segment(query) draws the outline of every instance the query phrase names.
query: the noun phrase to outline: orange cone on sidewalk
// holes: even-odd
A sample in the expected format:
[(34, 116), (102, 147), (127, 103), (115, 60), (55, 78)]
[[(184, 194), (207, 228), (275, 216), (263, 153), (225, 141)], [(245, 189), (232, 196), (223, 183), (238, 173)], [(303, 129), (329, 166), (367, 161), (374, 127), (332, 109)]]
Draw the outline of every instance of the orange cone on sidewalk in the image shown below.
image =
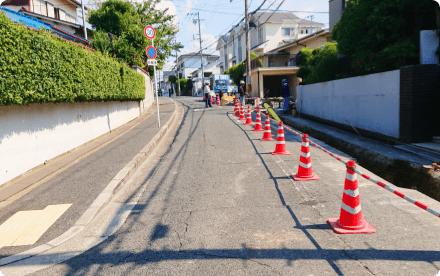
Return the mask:
[(271, 152), (272, 155), (288, 155), (292, 154), (290, 152), (286, 150), (285, 141), (284, 132), (283, 121), (279, 122), (278, 133), (277, 138), (277, 142), (276, 146), (275, 151)]
[(252, 117), (251, 112), (249, 104), (248, 107), (246, 121), (244, 124), (247, 125), (254, 125), (254, 123), (252, 121)]
[(220, 99), (218, 94), (217, 97), (217, 105), (220, 105)]
[(264, 131), (263, 136), (264, 137), (259, 140), (263, 141), (272, 141), (274, 140), (271, 135), (271, 129), (269, 115), (266, 115)]
[(240, 113), (237, 99), (235, 99), (235, 105), (234, 110), (235, 116), (239, 116), (239, 112)]
[(355, 162), (351, 160), (347, 162), (347, 169), (343, 195), (342, 200), (342, 204), (341, 211), (339, 219), (335, 218), (331, 218), (326, 220), (336, 233), (343, 234), (373, 233), (377, 232), (362, 216), (359, 192), (356, 174), (354, 170), (356, 166)]
[(310, 153), (309, 143), (307, 139), (308, 139), (308, 135), (307, 134), (303, 134), (301, 150), (300, 159), (300, 163), (298, 169), (298, 173), (294, 175), (293, 173), (292, 175), (293, 179), (297, 181), (317, 180), (321, 179), (314, 172), (313, 174), (312, 167)]
[(241, 103), (240, 112), (239, 120), (245, 120), (246, 119), (244, 115), (244, 110), (243, 103)]
[(263, 131), (263, 128), (262, 127), (260, 114), (258, 111), (256, 115), (256, 120), (255, 127), (253, 131)]

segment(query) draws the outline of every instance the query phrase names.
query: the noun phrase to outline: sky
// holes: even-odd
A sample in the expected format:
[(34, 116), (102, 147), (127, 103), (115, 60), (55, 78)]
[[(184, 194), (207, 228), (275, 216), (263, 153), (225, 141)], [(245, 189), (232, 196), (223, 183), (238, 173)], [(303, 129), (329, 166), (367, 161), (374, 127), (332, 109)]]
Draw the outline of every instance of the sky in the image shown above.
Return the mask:
[[(168, 13), (176, 16), (174, 24), (178, 25), (179, 31), (176, 38), (184, 47), (177, 55), (193, 52), (198, 52), (200, 49), (198, 23), (194, 24), (193, 20), (197, 18), (198, 11), (200, 16), (202, 39), (202, 48), (208, 47), (203, 53), (219, 55), (215, 48), (219, 37), (228, 33), (228, 31), (244, 17), (245, 7), (244, 0), (210, 0), (166, 0), (159, 3), (157, 7), (160, 9), (168, 8)], [(275, 9), (281, 4), (278, 10), (287, 11), (294, 11), (294, 14), (301, 18), (310, 20), (307, 16), (314, 15), (313, 21), (324, 23), (328, 28), (329, 18), (329, 4), (328, 0), (315, 0), (311, 1), (291, 0), (267, 0), (261, 9)], [(248, 0), (249, 4), (249, 12), (253, 11), (262, 4), (264, 0)], [(168, 58), (163, 70), (171, 70), (175, 63), (175, 57)]]

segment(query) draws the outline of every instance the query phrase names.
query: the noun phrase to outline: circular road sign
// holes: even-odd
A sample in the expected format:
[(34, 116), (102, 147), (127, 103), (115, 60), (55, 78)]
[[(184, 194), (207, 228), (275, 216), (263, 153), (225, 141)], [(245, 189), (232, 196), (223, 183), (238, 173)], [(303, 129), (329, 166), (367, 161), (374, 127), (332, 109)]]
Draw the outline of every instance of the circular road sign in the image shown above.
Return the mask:
[(156, 48), (152, 46), (148, 46), (146, 50), (146, 55), (147, 53), (148, 58), (153, 59), (155, 59), (157, 56), (157, 52)]
[(144, 29), (144, 33), (146, 37), (150, 39), (154, 39), (156, 33), (155, 32), (154, 28), (151, 26), (146, 26)]

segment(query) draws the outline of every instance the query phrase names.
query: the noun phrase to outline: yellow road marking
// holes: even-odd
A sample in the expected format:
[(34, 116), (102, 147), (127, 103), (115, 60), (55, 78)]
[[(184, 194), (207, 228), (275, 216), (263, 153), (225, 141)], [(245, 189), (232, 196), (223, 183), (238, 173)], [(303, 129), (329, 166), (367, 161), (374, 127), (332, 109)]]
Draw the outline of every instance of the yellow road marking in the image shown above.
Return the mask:
[(12, 216), (0, 226), (0, 248), (7, 246), (14, 246), (31, 245), (37, 242), (40, 238), (50, 227), (54, 223), (69, 209), (72, 204), (61, 204), (59, 205), (50, 205), (42, 210), (20, 211), (16, 213)]

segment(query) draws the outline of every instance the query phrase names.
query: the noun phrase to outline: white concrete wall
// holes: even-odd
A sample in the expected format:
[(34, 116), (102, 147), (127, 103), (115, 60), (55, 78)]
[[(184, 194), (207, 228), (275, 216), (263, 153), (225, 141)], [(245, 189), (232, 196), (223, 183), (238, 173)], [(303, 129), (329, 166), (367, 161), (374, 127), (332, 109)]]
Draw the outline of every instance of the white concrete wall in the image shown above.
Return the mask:
[(58, 103), (30, 104), (26, 106), (0, 106), (0, 186), (10, 180), (55, 157), (67, 152), (108, 132), (138, 117), (153, 105), (154, 100), (152, 83), (147, 74), (143, 73), (146, 78), (146, 96), (144, 100), (123, 102), (117, 101), (81, 103)]
[(107, 102), (85, 103), (59, 103), (31, 104), (27, 106), (0, 106), (0, 185), (43, 163), (48, 160), (60, 155), (118, 127), (139, 116), (139, 101), (129, 102)]
[(439, 46), (439, 38), (437, 35), (437, 30), (424, 30), (420, 32), (420, 64), (439, 64), (439, 57), (436, 53), (437, 50)]
[(297, 109), (301, 113), (348, 125), (347, 120), (355, 127), (394, 137), (399, 139), (400, 90), (400, 70), (396, 70), (387, 72), (320, 83), (302, 86), (297, 87)]

